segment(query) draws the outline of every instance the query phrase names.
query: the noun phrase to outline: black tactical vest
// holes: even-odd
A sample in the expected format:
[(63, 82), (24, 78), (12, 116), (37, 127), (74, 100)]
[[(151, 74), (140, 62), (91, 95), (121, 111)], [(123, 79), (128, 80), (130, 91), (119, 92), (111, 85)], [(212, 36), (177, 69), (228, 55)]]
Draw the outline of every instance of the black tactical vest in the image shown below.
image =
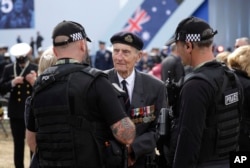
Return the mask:
[(229, 151), (236, 151), (238, 148), (238, 140), (240, 128), (239, 119), (240, 107), (242, 104), (242, 89), (238, 79), (236, 75), (230, 70), (227, 67), (216, 62), (209, 62), (203, 66), (193, 72), (189, 74), (185, 77), (184, 82), (185, 83), (191, 79), (198, 78), (202, 79), (206, 81), (212, 86), (216, 93), (213, 104), (217, 105), (207, 113), (206, 127), (204, 131), (201, 147), (199, 162), (202, 162), (212, 160), (220, 160), (224, 158), (229, 158)]
[(95, 134), (96, 128), (96, 123), (90, 120), (88, 107), (86, 101), (86, 97), (88, 89), (96, 77), (102, 74), (101, 72), (79, 64), (66, 64), (50, 68), (40, 76), (35, 86), (35, 94), (33, 99), (32, 106), (36, 120), (37, 128), (37, 133), (36, 137), (38, 150), (39, 164), (41, 168), (48, 167), (76, 167), (97, 168), (102, 167), (102, 160), (99, 145), (97, 142)]

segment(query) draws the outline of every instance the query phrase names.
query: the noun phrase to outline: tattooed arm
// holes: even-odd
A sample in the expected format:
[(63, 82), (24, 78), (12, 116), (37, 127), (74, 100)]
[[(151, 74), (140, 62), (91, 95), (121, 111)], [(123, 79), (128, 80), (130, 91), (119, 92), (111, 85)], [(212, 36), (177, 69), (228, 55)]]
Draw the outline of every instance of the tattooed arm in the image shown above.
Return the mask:
[(133, 141), (135, 137), (136, 132), (135, 130), (135, 126), (133, 122), (131, 121), (129, 117), (126, 117), (117, 122), (112, 125), (111, 128), (113, 134), (116, 139), (117, 140), (122, 143), (125, 144), (131, 144)]

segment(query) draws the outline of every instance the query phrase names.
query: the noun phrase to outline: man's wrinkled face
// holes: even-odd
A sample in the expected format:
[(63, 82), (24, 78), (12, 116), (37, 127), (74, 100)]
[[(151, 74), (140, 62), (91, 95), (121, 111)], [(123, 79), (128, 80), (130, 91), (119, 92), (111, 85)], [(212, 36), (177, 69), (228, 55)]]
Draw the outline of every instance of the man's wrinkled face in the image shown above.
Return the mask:
[(142, 53), (133, 47), (125, 44), (118, 43), (114, 43), (116, 44), (113, 44), (113, 51), (112, 55), (114, 67), (119, 74), (122, 74), (126, 76), (129, 76), (133, 70), (136, 63), (140, 58)]

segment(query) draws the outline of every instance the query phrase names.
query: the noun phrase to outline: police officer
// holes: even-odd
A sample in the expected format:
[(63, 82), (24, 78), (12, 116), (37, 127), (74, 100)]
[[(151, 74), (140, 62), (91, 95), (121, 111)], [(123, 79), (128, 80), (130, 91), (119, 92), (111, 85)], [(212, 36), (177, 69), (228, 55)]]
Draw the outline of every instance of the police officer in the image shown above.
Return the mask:
[[(166, 82), (165, 81), (170, 77), (168, 76), (171, 75), (171, 78), (175, 81), (173, 82), (178, 82), (181, 77), (184, 76), (184, 68), (182, 64), (181, 59), (178, 54), (177, 51), (176, 45), (174, 42), (172, 45), (171, 43), (170, 49), (171, 53), (165, 58), (164, 59), (161, 64), (162, 64), (161, 77), (162, 81)], [(169, 73), (170, 71), (170, 74)]]
[[(52, 37), (53, 39), (53, 50), (57, 60), (56, 65), (50, 67), (40, 74), (34, 87), (34, 94), (32, 100), (31, 108), (27, 126), (28, 130), (37, 133), (35, 139), (37, 146), (31, 149), (38, 149), (39, 167), (74, 167), (99, 168), (104, 166), (103, 162), (105, 144), (106, 140), (113, 136), (120, 143), (129, 145), (133, 142), (135, 135), (135, 126), (126, 114), (121, 105), (118, 96), (121, 94), (112, 85), (108, 80), (106, 75), (96, 69), (91, 68), (88, 64), (84, 64), (88, 51), (87, 42), (91, 42), (81, 24), (71, 21), (62, 21), (54, 28)], [(34, 141), (34, 136), (26, 136), (32, 139), (27, 139), (29, 145)]]
[(95, 68), (102, 70), (106, 70), (112, 68), (113, 68), (112, 53), (108, 50), (106, 48), (106, 43), (102, 41), (99, 41), (99, 49), (96, 53), (95, 58)]
[(113, 83), (115, 83), (125, 90), (127, 94), (124, 99), (124, 105), (127, 113), (135, 124), (136, 126), (136, 136), (135, 140), (132, 144), (128, 146), (128, 167), (140, 168), (151, 167), (155, 166), (154, 163), (155, 151), (157, 140), (157, 135), (156, 131), (157, 119), (161, 108), (166, 107), (166, 96), (165, 87), (163, 82), (148, 74), (139, 71), (135, 69), (136, 62), (142, 57), (142, 53), (143, 43), (142, 39), (135, 34), (130, 32), (118, 32), (112, 36), (110, 40), (113, 45), (113, 51), (112, 56), (114, 64), (114, 68), (107, 71), (109, 75), (109, 80)]
[(188, 17), (180, 22), (176, 30), (174, 38), (169, 41), (168, 44), (176, 42), (178, 52), (181, 57), (183, 64), (192, 66), (193, 72), (186, 76), (182, 87), (180, 93), (178, 101), (177, 114), (178, 119), (177, 126), (176, 149), (173, 164), (173, 168), (210, 167), (229, 168), (229, 152), (237, 150), (237, 142), (239, 134), (239, 117), (238, 117), (241, 93), (234, 73), (214, 60), (214, 56), (212, 50), (213, 38), (217, 31), (215, 31), (202, 19), (194, 17)]
[(9, 92), (10, 96), (8, 102), (8, 116), (10, 119), (10, 125), (13, 137), (14, 145), (14, 163), (17, 168), (23, 168), (24, 166), (23, 159), (24, 161), (24, 145), (25, 133), (24, 112), (25, 102), (26, 98), (32, 94), (32, 86), (36, 78), (37, 65), (33, 64), (29, 62), (28, 57), (31, 51), (31, 47), (26, 43), (20, 43), (13, 45), (10, 49), (10, 54), (16, 58), (16, 62), (11, 64), (6, 65), (3, 71), (3, 74), (0, 83), (1, 89), (1, 94), (4, 95)]

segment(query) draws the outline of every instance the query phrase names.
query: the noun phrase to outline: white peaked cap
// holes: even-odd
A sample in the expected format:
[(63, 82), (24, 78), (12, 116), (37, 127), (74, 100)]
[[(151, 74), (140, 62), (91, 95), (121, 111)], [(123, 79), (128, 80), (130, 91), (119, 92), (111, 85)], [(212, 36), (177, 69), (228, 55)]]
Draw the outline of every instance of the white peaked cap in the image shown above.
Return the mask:
[(10, 49), (10, 55), (17, 57), (22, 56), (26, 56), (31, 50), (31, 46), (29, 44), (25, 43), (20, 43), (13, 45)]

